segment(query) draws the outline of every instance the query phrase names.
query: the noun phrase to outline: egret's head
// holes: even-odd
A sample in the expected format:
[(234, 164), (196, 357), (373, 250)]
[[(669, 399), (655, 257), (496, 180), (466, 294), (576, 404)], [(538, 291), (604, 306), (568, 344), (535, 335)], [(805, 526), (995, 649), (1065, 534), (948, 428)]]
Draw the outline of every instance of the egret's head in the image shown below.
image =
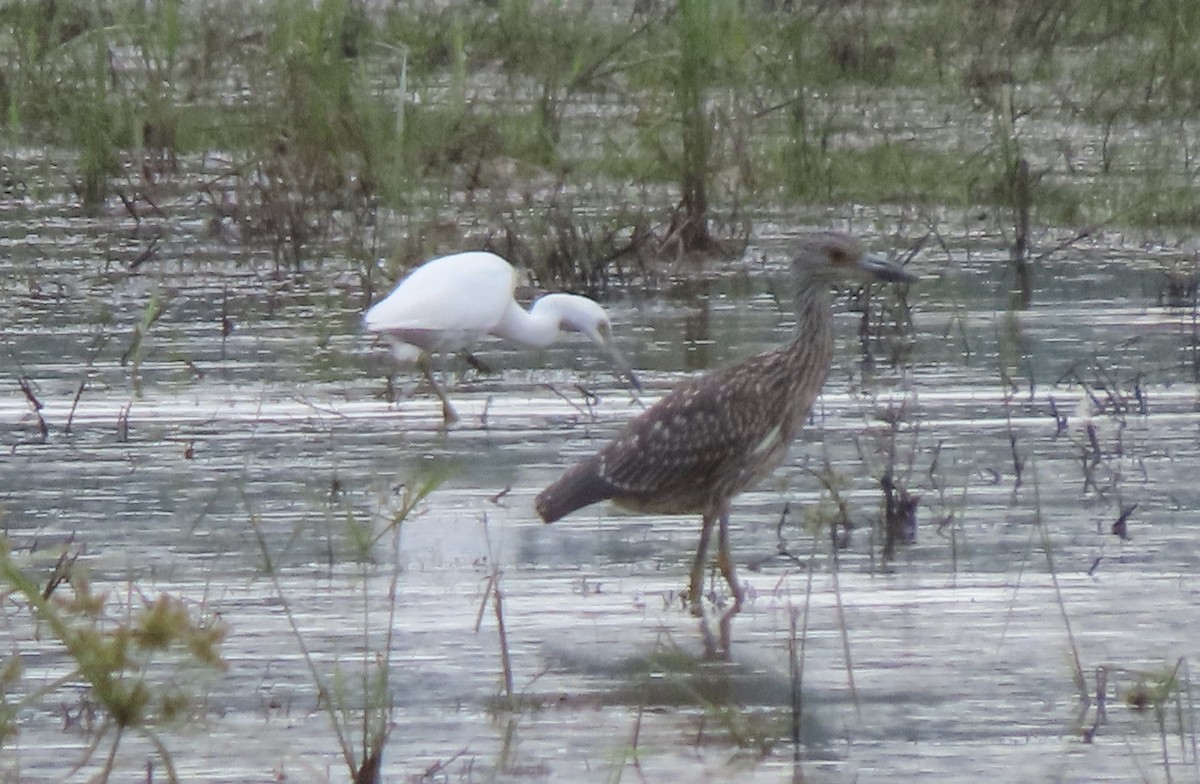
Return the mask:
[(583, 296), (561, 293), (551, 293), (534, 302), (533, 311), (551, 311), (557, 315), (561, 329), (582, 333), (607, 354), (617, 374), (639, 390), (641, 386), (630, 365), (618, 348), (615, 342), (610, 318), (603, 308), (593, 300)]
[(798, 251), (792, 262), (793, 273), (798, 277), (818, 277), (832, 282), (863, 277), (890, 282), (914, 282), (918, 277), (895, 261), (868, 253), (865, 247), (857, 239), (839, 232), (827, 231), (812, 233), (801, 238)]

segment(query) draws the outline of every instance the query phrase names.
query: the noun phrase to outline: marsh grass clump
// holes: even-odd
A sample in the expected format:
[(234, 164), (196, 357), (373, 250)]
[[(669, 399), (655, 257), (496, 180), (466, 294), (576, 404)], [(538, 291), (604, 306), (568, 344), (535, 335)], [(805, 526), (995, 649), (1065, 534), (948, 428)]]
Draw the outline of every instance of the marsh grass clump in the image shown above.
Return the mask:
[[(13, 68), (14, 80), (5, 83), (8, 125), (32, 142), (65, 146), (78, 155), (74, 189), (86, 211), (98, 216), (123, 175), (125, 207), (144, 198), (155, 211), (152, 189), (161, 179), (175, 178), (180, 154), (219, 151), (209, 159), (229, 161), (226, 171), (178, 183), (205, 192), (228, 192), (240, 207), (237, 224), (247, 242), (266, 242), (280, 264), (298, 265), (310, 244), (368, 224), (381, 205), (395, 206), (406, 190), (402, 141), (407, 72), (405, 47), (378, 40), (376, 24), (352, 0), (323, 0), (318, 4), (281, 0), (248, 11), (230, 3), (183, 4), (176, 0), (152, 5), (123, 1), (94, 13), (81, 11), (71, 26), (56, 9), (77, 4), (33, 4), (3, 8), (0, 53)], [(231, 15), (249, 32), (234, 36), (227, 28)]]
[[(1200, 189), (1187, 126), (1199, 105), (1197, 11), (1175, 1), (987, 4), (966, 15), (944, 3), (741, 4), (727, 0), (691, 0), (671, 6), (639, 2), (631, 18), (607, 8), (520, 0), (379, 8), (351, 0), (181, 3), (122, 0), (99, 7), (77, 2), (11, 4), (0, 10), (1, 122), (17, 143), (48, 146), (69, 166), (71, 187), (84, 211), (102, 215), (116, 193), (129, 215), (152, 214), (172, 222), (170, 188), (193, 188), (217, 226), (233, 225), (237, 243), (269, 250), (278, 276), (340, 255), (370, 294), (377, 260), (421, 231), (424, 215), (468, 212), (491, 240), (528, 248), (539, 282), (592, 291), (626, 275), (635, 252), (637, 265), (742, 251), (757, 206), (909, 204), (976, 212), (986, 231), (1001, 234), (1010, 250), (1012, 304), (1023, 306), (1048, 253), (1035, 246), (1039, 224), (1191, 226), (1200, 214)], [(640, 194), (627, 219), (585, 209), (563, 220), (558, 197), (592, 192)], [(526, 222), (486, 214), (489, 202), (536, 213)], [(198, 179), (179, 172), (200, 155), (204, 172)], [(1069, 127), (1048, 140), (1045, 128), (1065, 120)]]
[(1196, 255), (1190, 257), (1175, 259), (1162, 265), (1156, 300), (1160, 306), (1176, 308), (1195, 308), (1197, 304), (1198, 281), (1200, 281), (1200, 267)]
[(101, 7), (79, 2), (10, 4), (0, 14), (7, 37), (0, 33), (0, 56), (8, 60), (13, 78), (7, 81), (6, 122), (9, 129), (31, 141), (61, 145), (77, 154), (72, 188), (87, 215), (99, 215), (113, 189), (112, 182), (130, 162), (150, 163), (144, 173), (173, 169), (181, 107), (177, 88), (180, 27), (178, 2), (157, 3), (151, 9), (122, 4)]
[(1178, 667), (1154, 671), (1138, 672), (1134, 683), (1123, 690), (1122, 698), (1127, 707), (1139, 713), (1150, 711), (1160, 715), (1169, 702), (1179, 696), (1182, 686), (1178, 677)]
[(614, 209), (599, 210), (587, 209), (564, 197), (557, 197), (539, 214), (531, 215), (510, 212), (499, 219), (502, 228), (486, 239), (483, 247), (529, 269), (536, 281), (546, 289), (564, 287), (595, 297), (635, 281), (647, 282), (649, 261), (656, 257), (661, 233), (649, 224), (650, 216), (633, 204), (623, 204)]
[[(841, 552), (850, 548), (855, 524), (849, 496), (853, 481), (851, 476), (834, 468), (828, 454), (823, 454), (823, 464), (818, 468), (809, 468), (807, 473), (818, 482), (822, 491), (815, 504), (806, 505), (800, 517), (800, 524), (803, 531), (811, 536), (814, 544), (824, 535), (828, 535), (829, 553), (835, 569)], [(784, 544), (783, 525), (787, 516), (786, 507), (778, 530), (780, 541), (778, 550), (799, 565), (804, 561)]]
[(356, 227), (362, 231), (382, 204), (396, 204), (404, 190), (402, 161), (403, 107), (407, 76), (406, 50), (382, 46), (374, 36), (374, 29), (355, 4), (341, 0), (324, 0), (319, 4), (285, 1), (271, 6), (271, 30), (262, 53), (266, 66), (251, 70), (252, 90), (263, 99), (247, 109), (246, 124), (253, 142), (242, 150), (232, 170), (232, 190), (241, 195), (248, 234), (271, 246), (277, 263), (298, 268), (313, 243)]
[(1188, 660), (1180, 657), (1173, 665), (1169, 663), (1159, 668), (1138, 669), (1106, 664), (1095, 668), (1094, 697), (1084, 694), (1082, 707), (1078, 719), (1079, 732), (1086, 743), (1095, 742), (1109, 723), (1111, 698), (1115, 696), (1117, 705), (1122, 705), (1136, 715), (1151, 718), (1158, 735), (1162, 767), (1169, 781), (1173, 780), (1172, 771), (1174, 766), (1197, 768), (1200, 763), (1197, 753), (1197, 713)]
[[(339, 480), (333, 480), (327, 519), (333, 529), (345, 522), (346, 532), (327, 531), (331, 542), (336, 535), (349, 545), (348, 557), (357, 565), (349, 577), (353, 591), (361, 594), (363, 627), (355, 656), (337, 658), (330, 667), (315, 658), (300, 627), (300, 617), (284, 587), (278, 553), (271, 551), (259, 518), (246, 497), (250, 525), (263, 561), (263, 568), (278, 597), (318, 699), (318, 708), (327, 718), (353, 784), (371, 784), (382, 780), (383, 755), (393, 728), (395, 705), (392, 689), (391, 659), (395, 649), (396, 610), (401, 569), (400, 546), (403, 529), (427, 498), (448, 475), (449, 469), (440, 467), (412, 481), (395, 485), (389, 494), (378, 500), (379, 511), (363, 522), (348, 503), (349, 493)], [(389, 544), (387, 556), (391, 571), (386, 576), (385, 610), (375, 610), (378, 597), (371, 594), (377, 569), (374, 559), (383, 543)]]
[(451, 464), (433, 466), (418, 476), (410, 483), (405, 483), (392, 488), (391, 492), (377, 497), (376, 512), (366, 520), (361, 519), (349, 505), (335, 502), (333, 507), (344, 515), (346, 542), (349, 547), (348, 554), (355, 562), (373, 563), (379, 546), (390, 537), (399, 535), (405, 523), (418, 513), (430, 495), (442, 485), (452, 474), (454, 469)]
[(135, 589), (130, 591), (130, 600), (123, 608), (108, 594), (94, 590), (85, 569), (70, 557), (61, 558), (45, 586), (39, 584), (18, 562), (6, 539), (0, 537), (0, 580), (11, 599), (18, 598), (37, 626), (47, 628), (69, 662), (69, 672), (40, 691), (13, 697), (22, 668), (20, 646), (0, 670), (0, 694), (4, 697), (0, 714), (0, 740), (12, 736), (11, 709), (45, 702), (54, 693), (77, 686), (87, 688), (83, 699), (96, 713), (99, 723), (84, 725), (94, 736), (78, 768), (88, 765), (106, 737), (111, 738), (109, 750), (96, 775), (103, 781), (111, 774), (118, 746), (126, 732), (136, 733), (150, 742), (171, 781), (177, 780), (171, 755), (159, 733), (163, 727), (189, 719), (199, 710), (194, 696), (206, 675), (223, 672), (225, 665), (219, 651), (228, 628), (184, 600), (165, 594), (152, 598)]
[(20, 656), (14, 653), (0, 661), (0, 749), (4, 748), (11, 738), (15, 737), (18, 731), (17, 716), (22, 703), (21, 680), (24, 669)]

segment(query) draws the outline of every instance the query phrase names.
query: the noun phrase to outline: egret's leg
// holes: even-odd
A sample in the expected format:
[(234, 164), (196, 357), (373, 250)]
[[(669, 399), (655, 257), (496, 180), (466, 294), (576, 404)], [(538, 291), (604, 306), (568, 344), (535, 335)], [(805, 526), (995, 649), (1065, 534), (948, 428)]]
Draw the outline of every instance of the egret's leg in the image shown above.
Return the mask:
[(478, 372), (491, 375), (494, 371), (487, 364), (474, 355), (468, 350), (464, 349), (459, 353), (465, 362)]
[(389, 373), (385, 378), (385, 386), (379, 391), (374, 393), (375, 398), (381, 399), (393, 404), (397, 402), (398, 397), (398, 393), (396, 389), (394, 373)]
[(418, 363), (426, 380), (432, 388), (442, 404), (444, 423), (448, 425), (458, 421), (458, 416), (442, 388), (437, 383), (433, 376), (428, 360), (425, 358), (421, 358)]
[(690, 576), (688, 599), (693, 615), (700, 615), (704, 576), (708, 546), (713, 526), (718, 515), (711, 513), (706, 513), (703, 518), (700, 538)]
[(718, 554), (717, 558), (718, 566), (728, 585), (734, 597), (734, 604), (730, 612), (736, 612), (740, 610), (743, 596), (742, 591), (735, 574), (735, 566), (729, 548), (729, 534), (728, 530), (729, 516), (727, 508), (720, 514), (718, 534)]

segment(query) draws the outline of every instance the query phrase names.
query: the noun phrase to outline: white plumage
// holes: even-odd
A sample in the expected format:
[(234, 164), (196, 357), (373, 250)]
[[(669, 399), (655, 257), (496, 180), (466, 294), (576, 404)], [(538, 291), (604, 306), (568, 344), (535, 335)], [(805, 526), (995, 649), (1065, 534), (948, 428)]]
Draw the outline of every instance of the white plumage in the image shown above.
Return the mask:
[(466, 352), (485, 336), (491, 335), (531, 347), (545, 347), (556, 341), (563, 330), (580, 332), (606, 352), (616, 369), (637, 388), (638, 382), (614, 342), (610, 319), (601, 306), (586, 297), (562, 293), (545, 294), (527, 312), (513, 299), (519, 275), (509, 262), (492, 252), (472, 251), (434, 258), (415, 269), (384, 298), (369, 309), (363, 319), (364, 329), (380, 335), (388, 344), (394, 357), (401, 362), (417, 362), (442, 403), (445, 422), (453, 422), (458, 418), (441, 388), (434, 382), (427, 360), (432, 352)]

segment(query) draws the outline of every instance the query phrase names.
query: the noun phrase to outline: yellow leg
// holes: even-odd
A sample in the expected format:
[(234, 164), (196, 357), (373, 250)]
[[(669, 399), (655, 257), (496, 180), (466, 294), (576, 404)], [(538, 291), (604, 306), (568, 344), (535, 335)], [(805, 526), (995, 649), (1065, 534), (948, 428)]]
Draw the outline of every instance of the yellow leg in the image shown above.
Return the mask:
[(426, 380), (432, 388), (434, 392), (441, 402), (443, 411), (444, 424), (449, 425), (458, 421), (459, 417), (443, 391), (434, 378), (427, 358), (422, 357), (418, 363)]
[(467, 364), (480, 373), (491, 374), (494, 372), (489, 366), (469, 351), (464, 349), (459, 354)]
[(735, 574), (735, 566), (729, 548), (729, 539), (728, 524), (729, 520), (728, 511), (724, 510), (720, 516), (718, 534), (718, 566), (728, 585), (734, 597), (734, 603), (730, 612), (735, 613), (740, 610), (743, 597), (742, 591)]
[(701, 533), (690, 577), (688, 601), (693, 615), (701, 615), (704, 575), (708, 546), (713, 526), (717, 516), (713, 514), (705, 514), (703, 518)]

